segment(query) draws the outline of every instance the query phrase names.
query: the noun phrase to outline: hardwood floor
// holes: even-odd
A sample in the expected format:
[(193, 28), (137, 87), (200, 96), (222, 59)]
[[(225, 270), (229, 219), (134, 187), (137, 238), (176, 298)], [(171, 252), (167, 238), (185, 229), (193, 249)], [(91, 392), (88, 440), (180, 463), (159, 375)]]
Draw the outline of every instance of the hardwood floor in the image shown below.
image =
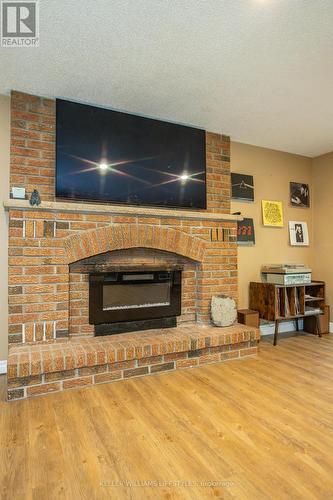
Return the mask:
[[(0, 406), (0, 457), (1, 493), (3, 499), (123, 499), (177, 499), (228, 498), (251, 499), (327, 499), (333, 496), (333, 334), (319, 339), (313, 335), (281, 339), (277, 348), (262, 340), (258, 358), (231, 362), (125, 381), (10, 403), (3, 402), (5, 379), (1, 377), (2, 399)], [(161, 482), (145, 486), (144, 481)], [(125, 481), (133, 482), (132, 486), (123, 485)], [(209, 487), (209, 481), (218, 483)], [(178, 481), (190, 483), (176, 485)]]

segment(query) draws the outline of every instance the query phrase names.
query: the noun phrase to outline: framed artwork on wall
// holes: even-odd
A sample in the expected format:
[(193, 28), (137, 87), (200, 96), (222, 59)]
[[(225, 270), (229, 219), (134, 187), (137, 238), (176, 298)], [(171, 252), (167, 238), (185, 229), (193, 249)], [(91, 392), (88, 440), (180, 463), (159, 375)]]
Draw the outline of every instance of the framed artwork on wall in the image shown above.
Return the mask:
[(243, 221), (238, 221), (237, 234), (237, 241), (238, 245), (255, 245), (255, 238), (254, 223), (252, 218), (244, 218)]
[(264, 226), (277, 227), (283, 227), (283, 209), (282, 202), (280, 201), (262, 200), (262, 210), (263, 222)]
[(293, 221), (289, 221), (289, 225), (290, 243), (293, 246), (308, 246), (309, 244), (309, 240), (308, 227), (306, 222)]
[(310, 206), (310, 192), (309, 185), (307, 184), (294, 182), (290, 182), (290, 200), (291, 206), (296, 207), (302, 207), (309, 208)]
[(254, 202), (254, 180), (252, 175), (249, 175), (237, 173), (231, 173), (232, 197), (234, 199), (245, 201)]

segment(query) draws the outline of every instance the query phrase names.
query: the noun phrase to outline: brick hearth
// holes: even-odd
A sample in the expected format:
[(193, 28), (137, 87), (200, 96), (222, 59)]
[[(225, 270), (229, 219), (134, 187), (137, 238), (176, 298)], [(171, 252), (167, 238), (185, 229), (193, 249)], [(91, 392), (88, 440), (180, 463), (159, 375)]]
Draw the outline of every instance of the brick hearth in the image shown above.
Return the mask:
[(256, 355), (260, 330), (242, 325), (236, 325), (226, 328), (219, 328), (189, 324), (182, 327), (146, 331), (142, 332), (75, 340), (64, 342), (17, 346), (11, 349), (8, 364), (8, 399), (16, 399), (58, 391), (65, 389), (85, 386), (178, 369)]
[[(29, 195), (35, 187), (41, 192), (42, 204), (37, 208), (31, 208), (27, 201), (9, 200), (5, 205), (9, 213), (9, 371), (10, 398), (23, 397), (42, 392), (46, 382), (58, 389), (80, 384), (84, 371), (107, 364), (103, 379), (112, 378), (116, 368), (113, 364), (125, 361), (130, 364), (120, 370), (119, 377), (127, 377), (129, 373), (154, 372), (159, 368), (142, 368), (139, 361), (140, 357), (120, 360), (116, 355), (114, 360), (90, 363), (90, 356), (96, 358), (102, 345), (102, 352), (113, 353), (119, 338), (94, 339), (94, 329), (88, 319), (88, 275), (80, 270), (80, 261), (96, 256), (109, 256), (113, 263), (131, 261), (147, 267), (153, 262), (159, 262), (162, 268), (171, 261), (180, 263), (183, 269), (181, 315), (177, 318), (178, 324), (186, 327), (187, 347), (182, 350), (173, 346), (168, 354), (190, 352), (188, 332), (192, 329), (200, 338), (199, 325), (209, 325), (211, 296), (215, 294), (225, 294), (237, 299), (237, 270), (236, 217), (230, 217), (230, 142), (228, 137), (206, 132), (207, 178), (207, 210), (194, 211), (67, 203), (55, 201), (55, 101), (13, 91), (11, 114), (11, 163), (10, 186), (25, 187)], [(255, 338), (238, 340), (238, 333), (232, 335), (210, 328), (208, 337), (215, 339), (222, 336), (233, 339), (213, 346), (255, 342)], [(154, 332), (163, 346), (162, 336), (174, 343), (176, 333), (183, 338), (184, 332), (178, 329), (171, 333), (166, 331)], [(206, 355), (217, 361), (222, 358), (219, 353), (200, 351), (211, 347), (200, 345), (197, 360), (203, 363)], [(150, 358), (148, 365), (155, 366), (172, 362), (177, 367), (175, 360), (166, 360), (164, 352), (144, 356), (159, 358), (156, 363)], [(58, 380), (69, 379), (65, 382), (50, 382), (54, 372), (67, 372)], [(135, 344), (141, 336), (153, 345), (151, 335), (141, 333), (134, 336)], [(75, 361), (77, 352), (83, 352), (83, 365)], [(95, 375), (89, 374), (85, 380), (89, 383), (95, 382)], [(19, 381), (12, 378), (25, 380), (28, 388), (22, 389)], [(47, 359), (52, 359), (52, 370), (48, 369)], [(122, 338), (121, 343), (133, 340), (128, 336)], [(250, 348), (243, 345), (235, 350)], [(141, 372), (125, 372), (134, 369)], [(186, 353), (184, 364), (188, 361)]]

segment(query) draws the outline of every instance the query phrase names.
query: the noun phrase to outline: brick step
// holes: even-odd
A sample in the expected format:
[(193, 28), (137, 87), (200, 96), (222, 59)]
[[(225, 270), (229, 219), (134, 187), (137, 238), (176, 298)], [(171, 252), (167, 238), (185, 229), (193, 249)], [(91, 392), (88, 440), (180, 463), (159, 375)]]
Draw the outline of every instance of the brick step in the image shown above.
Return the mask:
[(174, 328), (153, 330), (99, 337), (70, 339), (66, 341), (10, 346), (8, 361), (8, 400), (17, 399), (71, 388), (150, 374), (173, 369), (190, 367), (206, 363), (217, 362), (232, 358), (242, 357), (256, 354), (260, 332), (256, 328), (238, 324), (229, 327), (221, 328), (194, 324)]

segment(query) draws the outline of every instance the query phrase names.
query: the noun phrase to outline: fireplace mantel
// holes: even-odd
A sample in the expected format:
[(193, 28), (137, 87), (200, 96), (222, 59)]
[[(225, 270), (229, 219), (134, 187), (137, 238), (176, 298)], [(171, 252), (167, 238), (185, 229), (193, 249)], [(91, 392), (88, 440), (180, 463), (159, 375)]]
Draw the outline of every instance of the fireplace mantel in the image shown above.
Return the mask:
[(37, 207), (32, 207), (28, 200), (7, 199), (4, 203), (5, 210), (35, 210), (49, 212), (57, 212), (103, 214), (113, 215), (132, 216), (185, 219), (190, 220), (204, 220), (217, 222), (222, 221), (234, 221), (243, 220), (242, 216), (227, 214), (221, 214), (212, 212), (157, 208), (153, 208), (138, 206), (126, 206), (67, 202), (57, 201), (53, 202), (49, 201), (44, 201)]

